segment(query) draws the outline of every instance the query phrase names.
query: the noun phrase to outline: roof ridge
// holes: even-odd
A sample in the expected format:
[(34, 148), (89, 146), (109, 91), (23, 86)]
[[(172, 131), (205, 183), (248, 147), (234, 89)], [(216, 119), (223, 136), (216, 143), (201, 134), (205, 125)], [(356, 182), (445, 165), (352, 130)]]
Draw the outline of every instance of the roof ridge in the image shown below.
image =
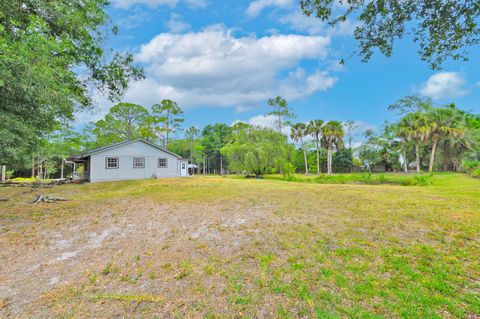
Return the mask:
[(139, 141), (156, 148), (172, 155), (178, 158), (182, 158), (183, 157), (166, 149), (154, 143), (141, 138), (137, 139), (128, 141), (124, 141), (116, 143), (115, 143), (95, 149), (89, 151), (81, 155), (80, 157), (85, 157), (90, 156), (102, 151), (119, 147), (121, 146), (130, 144), (135, 142), (139, 142)]

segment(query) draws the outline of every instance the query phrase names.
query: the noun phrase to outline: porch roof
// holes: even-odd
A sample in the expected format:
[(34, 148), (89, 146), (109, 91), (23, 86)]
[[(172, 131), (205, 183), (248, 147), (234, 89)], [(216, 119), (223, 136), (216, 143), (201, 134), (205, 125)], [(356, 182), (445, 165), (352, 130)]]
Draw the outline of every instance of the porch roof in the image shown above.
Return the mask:
[(66, 161), (78, 163), (83, 163), (88, 161), (90, 156), (74, 155), (76, 156), (73, 156), (66, 158)]

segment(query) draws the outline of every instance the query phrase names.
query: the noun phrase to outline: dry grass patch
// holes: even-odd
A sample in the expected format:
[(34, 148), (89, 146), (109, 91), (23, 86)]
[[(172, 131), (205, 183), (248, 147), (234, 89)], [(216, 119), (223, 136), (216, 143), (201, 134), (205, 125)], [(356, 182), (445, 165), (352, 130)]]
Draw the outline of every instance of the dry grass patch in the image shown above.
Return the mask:
[(480, 269), (480, 182), (463, 175), (437, 175), (432, 186), (410, 187), (386, 185), (334, 185), (204, 177), (59, 186), (48, 190), (49, 194), (73, 199), (69, 202), (26, 204), (38, 191), (31, 192), (27, 189), (1, 189), (2, 196), (11, 200), (0, 203), (0, 233), (1, 257), (0, 315), (7, 317), (88, 317), (93, 314), (103, 317), (195, 318), (350, 317), (365, 318), (388, 317), (431, 318), (452, 317), (464, 318), (480, 313), (479, 287)]

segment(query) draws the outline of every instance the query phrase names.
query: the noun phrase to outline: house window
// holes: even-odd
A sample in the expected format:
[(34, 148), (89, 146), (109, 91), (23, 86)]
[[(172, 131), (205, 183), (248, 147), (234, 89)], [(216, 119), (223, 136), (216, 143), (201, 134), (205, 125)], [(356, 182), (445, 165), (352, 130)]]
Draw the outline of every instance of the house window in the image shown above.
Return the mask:
[(167, 158), (159, 158), (158, 161), (158, 167), (161, 168), (166, 168), (168, 165)]
[(118, 169), (119, 167), (119, 161), (118, 157), (107, 157), (106, 160), (106, 168), (109, 169)]
[(145, 168), (145, 158), (133, 158), (133, 168)]

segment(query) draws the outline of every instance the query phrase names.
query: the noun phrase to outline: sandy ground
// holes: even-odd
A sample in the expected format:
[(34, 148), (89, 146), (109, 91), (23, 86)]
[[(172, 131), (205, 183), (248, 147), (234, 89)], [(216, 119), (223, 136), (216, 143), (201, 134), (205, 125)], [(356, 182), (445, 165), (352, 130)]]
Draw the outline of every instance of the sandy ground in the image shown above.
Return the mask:
[[(166, 205), (152, 202), (125, 200), (102, 207), (90, 207), (91, 213), (53, 224), (51, 219), (34, 224), (10, 223), (8, 231), (2, 233), (0, 239), (2, 243), (0, 277), (1, 316), (11, 317), (52, 316), (44, 296), (61, 288), (80, 286), (89, 273), (101, 272), (110, 262), (121, 268), (117, 272), (127, 272), (131, 268), (137, 269), (139, 265), (132, 265), (133, 260), (149, 259), (150, 265), (142, 268), (160, 269), (174, 268), (155, 275), (159, 280), (141, 279), (128, 282), (106, 280), (97, 285), (96, 290), (123, 293), (135, 291), (162, 296), (166, 300), (157, 314), (164, 316), (170, 316), (174, 308), (191, 294), (182, 292), (186, 283), (176, 279), (181, 275), (181, 261), (203, 258), (202, 254), (213, 258), (225, 258), (238, 257), (243, 248), (255, 241), (268, 239), (268, 234), (261, 233), (255, 225), (279, 222), (271, 206), (245, 206), (235, 202), (227, 207), (223, 204)], [(104, 316), (114, 315), (115, 311), (101, 310)], [(210, 279), (200, 280), (206, 285), (216, 285)], [(175, 305), (169, 303), (175, 295)], [(216, 291), (221, 291), (221, 286), (216, 286)], [(184, 293), (184, 298), (178, 297)], [(45, 206), (54, 204), (40, 204)]]
[(161, 180), (61, 186), (43, 192), (72, 199), (68, 202), (28, 204), (39, 190), (19, 189), (0, 189), (0, 196), (10, 200), (0, 203), (0, 318), (275, 318), (354, 317), (358, 311), (363, 311), (363, 317), (412, 317), (477, 318), (479, 284), (478, 249), (480, 243), (478, 233), (480, 201), (477, 184), (467, 187), (420, 187), (328, 185), (208, 178)]

